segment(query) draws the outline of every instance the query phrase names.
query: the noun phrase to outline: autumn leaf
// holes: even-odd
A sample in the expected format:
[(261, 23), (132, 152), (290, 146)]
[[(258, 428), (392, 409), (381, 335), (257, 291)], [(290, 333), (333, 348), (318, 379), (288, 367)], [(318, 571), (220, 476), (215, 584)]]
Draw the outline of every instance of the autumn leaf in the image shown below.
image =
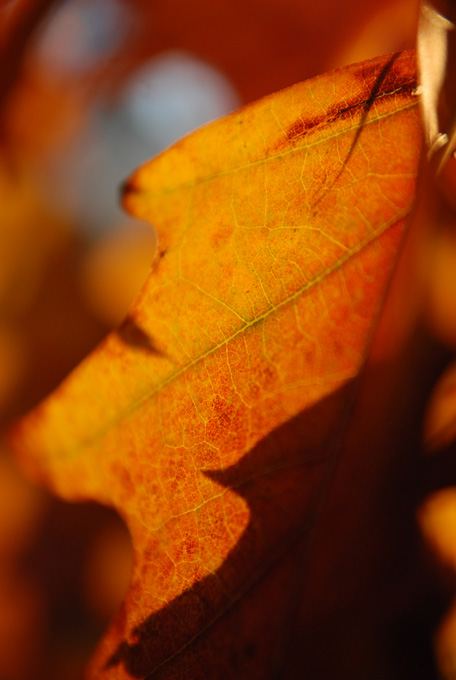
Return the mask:
[[(372, 342), (413, 199), (421, 136), (416, 102), (414, 55), (406, 53), (350, 66), (274, 94), (192, 134), (140, 169), (123, 189), (127, 210), (156, 225), (160, 250), (151, 273), (127, 320), (39, 407), (15, 428), (14, 445), (25, 468), (66, 500), (92, 499), (116, 508), (125, 519), (132, 537), (135, 557), (131, 587), (123, 607), (94, 656), (89, 678), (267, 678), (323, 677), (354, 677), (393, 678), (391, 659), (379, 658), (380, 632), (411, 603), (411, 588), (421, 586), (420, 576), (397, 591), (392, 608), (386, 610), (384, 591), (393, 579), (377, 559), (379, 553), (401, 554), (401, 535), (413, 525), (409, 511), (400, 513), (404, 497), (400, 483), (408, 467), (397, 461), (397, 426), (411, 418), (407, 400), (400, 400), (401, 415), (391, 433), (387, 408), (403, 395), (384, 364), (392, 349), (381, 333), (375, 344), (374, 382), (357, 380)], [(383, 491), (391, 479), (396, 490), (391, 499)]]

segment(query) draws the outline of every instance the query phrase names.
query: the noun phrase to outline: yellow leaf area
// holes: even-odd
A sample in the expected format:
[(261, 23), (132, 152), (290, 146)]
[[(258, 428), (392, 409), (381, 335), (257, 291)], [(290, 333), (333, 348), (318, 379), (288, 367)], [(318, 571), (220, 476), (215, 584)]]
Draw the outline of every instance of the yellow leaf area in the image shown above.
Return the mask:
[(153, 270), (126, 321), (50, 397), (15, 429), (15, 446), (26, 468), (66, 499), (90, 498), (116, 507), (127, 522), (136, 552), (132, 583), (124, 607), (96, 652), (88, 678), (267, 678), (286, 644), (287, 625), (299, 581), (297, 552), (309, 542), (335, 464), (353, 393), (353, 378), (359, 373), (377, 320), (413, 197), (420, 142), (419, 118), (414, 95), (415, 63), (413, 54), (404, 54), (392, 61), (387, 57), (341, 69), (274, 94), (194, 133), (139, 169), (125, 187), (125, 204), (130, 213), (153, 222), (159, 233), (159, 252)]

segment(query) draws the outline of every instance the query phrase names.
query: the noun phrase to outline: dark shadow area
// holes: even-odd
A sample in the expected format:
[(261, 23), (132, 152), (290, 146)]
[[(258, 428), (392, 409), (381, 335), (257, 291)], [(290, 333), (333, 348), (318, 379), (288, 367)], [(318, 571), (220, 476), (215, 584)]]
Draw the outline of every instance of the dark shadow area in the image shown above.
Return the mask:
[[(344, 470), (338, 472), (343, 489), (331, 488), (333, 462), (342, 441), (356, 394), (356, 384), (350, 383), (271, 432), (235, 465), (224, 470), (205, 472), (210, 478), (241, 495), (248, 503), (251, 518), (246, 530), (219, 569), (198, 582), (130, 632), (131, 642), (123, 641), (107, 661), (106, 668), (122, 666), (131, 678), (164, 680), (171, 677), (229, 678), (318, 680), (323, 677), (338, 680), (366, 680), (366, 668), (372, 669), (371, 679), (412, 677), (428, 680), (437, 679), (431, 636), (450, 601), (431, 570), (415, 519), (415, 510), (420, 499), (419, 446), (418, 421), (439, 359), (439, 355), (424, 372), (411, 405), (403, 396), (409, 389), (403, 371), (395, 366), (372, 369), (362, 410), (368, 415), (355, 428), (349, 459), (355, 470), (350, 472), (350, 483), (344, 484)], [(330, 524), (319, 514), (327, 492), (333, 495)], [(423, 350), (421, 338), (406, 365), (410, 367)], [(385, 406), (393, 407), (391, 399), (400, 401), (391, 423)], [(317, 523), (324, 540), (315, 543), (314, 529)], [(313, 570), (307, 571), (311, 552)], [(304, 615), (299, 611), (304, 597)]]
[(153, 340), (136, 322), (132, 317), (128, 316), (115, 332), (125, 345), (143, 351), (147, 354), (162, 356), (163, 354), (156, 346)]
[[(217, 572), (202, 579), (163, 609), (149, 617), (133, 631), (134, 644), (123, 642), (109, 660), (106, 667), (122, 665), (133, 678), (146, 678), (167, 659), (179, 653), (193, 637), (209, 627), (258, 581), (262, 579), (275, 562), (310, 528), (319, 490), (325, 473), (329, 450), (328, 422), (334, 422), (345, 407), (352, 385), (348, 385), (276, 429), (263, 439), (235, 465), (226, 469), (204, 472), (210, 478), (228, 488), (233, 489), (248, 502), (250, 513), (250, 521), (244, 533)], [(251, 643), (245, 651), (248, 656), (253, 657), (260, 651)], [(302, 441), (307, 441), (309, 446), (303, 447)]]

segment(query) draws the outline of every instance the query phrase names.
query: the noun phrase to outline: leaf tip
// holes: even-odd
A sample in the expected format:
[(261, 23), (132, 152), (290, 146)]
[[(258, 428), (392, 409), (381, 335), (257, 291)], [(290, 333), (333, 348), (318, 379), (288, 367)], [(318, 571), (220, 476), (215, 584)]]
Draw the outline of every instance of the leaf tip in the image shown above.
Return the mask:
[(130, 200), (132, 197), (136, 196), (141, 192), (141, 188), (139, 186), (137, 178), (137, 172), (120, 184), (120, 203), (124, 209), (131, 213), (132, 211)]

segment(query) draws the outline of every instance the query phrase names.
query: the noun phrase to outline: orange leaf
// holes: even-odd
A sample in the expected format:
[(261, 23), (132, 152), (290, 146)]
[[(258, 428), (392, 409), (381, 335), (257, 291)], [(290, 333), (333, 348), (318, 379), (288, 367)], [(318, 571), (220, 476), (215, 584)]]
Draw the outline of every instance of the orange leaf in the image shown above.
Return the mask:
[[(140, 169), (125, 187), (125, 205), (135, 215), (153, 221), (159, 233), (159, 257), (128, 319), (66, 380), (56, 392), (17, 427), (14, 444), (29, 471), (66, 499), (90, 498), (116, 507), (128, 524), (136, 554), (132, 583), (123, 609), (97, 651), (89, 678), (267, 678), (275, 674), (293, 627), (296, 586), (303, 576), (320, 512), (336, 468), (361, 369), (380, 312), (413, 196), (420, 143), (419, 118), (412, 91), (415, 84), (415, 56), (406, 53), (392, 60), (380, 58), (330, 73), (266, 98), (189, 136)], [(331, 596), (321, 598), (322, 616)], [(341, 549), (342, 535), (336, 535), (332, 543)], [(279, 676), (296, 677), (296, 668)]]

